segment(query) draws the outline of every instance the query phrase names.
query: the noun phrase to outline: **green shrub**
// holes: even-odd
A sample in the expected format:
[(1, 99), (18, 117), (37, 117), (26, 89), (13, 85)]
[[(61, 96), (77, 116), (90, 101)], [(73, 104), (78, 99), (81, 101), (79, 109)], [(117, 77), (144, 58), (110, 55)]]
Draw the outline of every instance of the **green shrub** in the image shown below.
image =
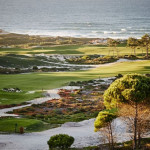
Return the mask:
[(38, 67), (37, 66), (33, 66), (32, 70), (33, 69), (34, 70), (38, 70)]
[(69, 86), (75, 86), (77, 84), (75, 82), (71, 81), (69, 84)]
[(82, 59), (87, 59), (91, 58), (87, 55), (83, 56), (82, 55)]
[(69, 148), (73, 143), (74, 142), (74, 138), (73, 137), (66, 134), (57, 134), (59, 135), (55, 135), (51, 137), (47, 143), (49, 145), (49, 149), (51, 149), (56, 148), (65, 150)]
[(122, 74), (118, 74), (116, 77), (116, 78), (120, 78), (124, 76)]

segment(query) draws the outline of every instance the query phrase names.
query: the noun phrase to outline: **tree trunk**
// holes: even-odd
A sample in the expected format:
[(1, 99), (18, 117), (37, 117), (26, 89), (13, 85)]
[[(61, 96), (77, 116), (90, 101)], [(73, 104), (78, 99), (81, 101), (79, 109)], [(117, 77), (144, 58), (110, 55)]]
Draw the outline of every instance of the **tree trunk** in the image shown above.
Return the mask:
[(114, 150), (114, 144), (112, 131), (111, 121), (109, 124), (110, 134), (111, 140), (112, 150)]
[(141, 137), (139, 132), (138, 139), (138, 148), (141, 148)]
[(142, 51), (142, 56), (144, 56), (143, 52), (143, 48)]
[(111, 150), (111, 139), (110, 132), (110, 128), (108, 124), (108, 134), (109, 132), (108, 136), (109, 144), (109, 149)]
[(141, 146), (141, 130), (139, 125), (138, 130), (138, 148), (142, 147)]
[(135, 111), (134, 124), (134, 150), (138, 149), (137, 148), (137, 121), (138, 115), (138, 111), (137, 102), (135, 105)]
[(146, 57), (150, 56), (149, 55), (148, 50), (148, 45), (146, 45)]
[(134, 54), (136, 57), (136, 48), (134, 46)]

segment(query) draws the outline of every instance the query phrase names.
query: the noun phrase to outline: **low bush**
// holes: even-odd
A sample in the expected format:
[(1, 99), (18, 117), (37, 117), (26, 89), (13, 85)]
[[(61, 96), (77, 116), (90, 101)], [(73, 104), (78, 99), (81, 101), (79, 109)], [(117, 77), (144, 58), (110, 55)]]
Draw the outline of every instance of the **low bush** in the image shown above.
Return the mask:
[(69, 148), (73, 143), (74, 142), (74, 138), (73, 137), (66, 134), (57, 134), (59, 135), (55, 135), (51, 137), (47, 143), (49, 146), (49, 148), (50, 150), (55, 149), (60, 149), (65, 150)]
[(66, 61), (70, 62), (68, 63), (81, 64), (102, 64), (106, 63), (115, 62), (117, 59), (118, 61), (118, 58), (110, 56), (106, 56), (102, 57), (98, 55), (92, 55), (86, 56), (87, 55), (78, 57), (74, 58), (68, 59)]

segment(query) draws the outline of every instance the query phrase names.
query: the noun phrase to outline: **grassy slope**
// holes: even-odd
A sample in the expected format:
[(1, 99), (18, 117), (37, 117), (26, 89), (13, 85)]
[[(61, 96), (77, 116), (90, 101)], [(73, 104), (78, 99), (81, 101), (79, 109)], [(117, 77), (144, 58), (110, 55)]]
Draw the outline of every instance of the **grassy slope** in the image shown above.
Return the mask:
[(49, 126), (45, 124), (41, 121), (33, 119), (19, 118), (6, 118), (4, 119), (0, 119), (0, 132), (7, 132), (11, 133), (14, 132), (15, 128), (15, 124), (17, 123), (17, 132), (19, 132), (20, 127), (24, 127), (25, 130), (23, 131), (28, 132), (41, 131), (49, 128), (51, 127), (47, 127)]
[[(63, 85), (67, 85), (67, 84), (69, 81), (86, 80), (105, 77), (109, 77), (114, 76), (120, 73), (122, 74), (133, 73), (142, 73), (140, 74), (150, 73), (150, 61), (140, 61), (136, 62), (127, 62), (119, 63), (109, 66), (105, 66), (94, 69), (93, 69), (86, 71), (67, 72), (59, 73), (61, 72), (49, 73), (35, 73), (27, 74), (7, 75), (0, 75), (0, 89), (5, 88), (13, 87), (17, 87), (24, 91), (38, 90), (47, 89), (51, 89), (63, 86)], [(5, 103), (13, 103), (13, 99), (9, 98)], [(6, 96), (2, 97), (2, 94), (0, 97), (6, 99), (9, 97)], [(29, 100), (25, 98), (23, 101)], [(0, 100), (1, 103), (3, 101), (1, 100)], [(19, 96), (18, 99), (19, 101)]]
[(39, 91), (32, 94), (26, 94), (26, 92), (22, 92), (18, 93), (8, 92), (0, 91), (0, 103), (1, 105), (14, 104), (19, 104), (26, 101), (41, 97), (44, 96), (41, 94), (43, 93)]
[(0, 66), (2, 66), (8, 68), (6, 67), (21, 68), (28, 68), (28, 67), (30, 68), (32, 66), (40, 66), (49, 65), (49, 63), (44, 62), (43, 63), (42, 58), (36, 57), (27, 57), (26, 55), (26, 57), (23, 55), (14, 55), (13, 57), (13, 53), (12, 55), (6, 55), (8, 56), (4, 55), (0, 55)]
[[(109, 51), (114, 49), (112, 47), (100, 46), (90, 45), (92, 46), (86, 45), (67, 45), (65, 46), (56, 46), (40, 48), (27, 49), (15, 48), (9, 48), (3, 49), (5, 48), (0, 48), (0, 54), (37, 54), (41, 53), (50, 54), (97, 54), (108, 55)], [(119, 53), (119, 55), (123, 55), (127, 54), (130, 55), (131, 53), (131, 48), (122, 47), (118, 47)], [(141, 54), (142, 53), (142, 49), (137, 49), (137, 54)], [(112, 51), (110, 54), (111, 55), (113, 55)], [(145, 53), (145, 50), (144, 51)], [(115, 54), (116, 56), (116, 53)]]

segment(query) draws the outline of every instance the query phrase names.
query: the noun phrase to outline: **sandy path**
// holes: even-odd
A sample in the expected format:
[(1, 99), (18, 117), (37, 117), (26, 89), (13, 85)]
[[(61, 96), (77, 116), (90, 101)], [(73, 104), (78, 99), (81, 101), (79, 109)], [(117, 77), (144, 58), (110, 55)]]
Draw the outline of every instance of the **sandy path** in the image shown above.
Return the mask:
[[(41, 132), (30, 133), (26, 133), (22, 135), (16, 134), (1, 134), (0, 137), (0, 149), (3, 150), (48, 150), (48, 147), (47, 142), (52, 135), (63, 133), (73, 136), (75, 139), (75, 143), (74, 141), (73, 147), (83, 147), (95, 145), (102, 143), (101, 140), (102, 135), (99, 133), (95, 133), (94, 130), (94, 120), (96, 119), (89, 119), (91, 120), (87, 120), (77, 123), (66, 123), (64, 124), (60, 127), (48, 130)], [(117, 133), (119, 142), (124, 141), (129, 139), (128, 133), (126, 133), (126, 125), (119, 120), (115, 120), (115, 132)], [(48, 92), (50, 97), (48, 97), (48, 99), (53, 98), (59, 98), (59, 96), (57, 93), (58, 89), (61, 89), (59, 88), (55, 89), (46, 91)], [(4, 113), (7, 111), (10, 111), (14, 109), (20, 108), (26, 106), (18, 106), (20, 107), (16, 107), (0, 110), (0, 111), (2, 115), (8, 115)], [(47, 100), (47, 97), (42, 99), (41, 98), (37, 99), (31, 101), (32, 104), (42, 103), (42, 102)], [(69, 86), (65, 86), (67, 87), (62, 87), (62, 88), (71, 90), (79, 88), (75, 86), (71, 87)], [(105, 82), (110, 80), (109, 79), (111, 78), (104, 78)], [(27, 105), (30, 106), (31, 104)]]
[[(64, 63), (56, 62), (57, 63), (54, 62), (44, 61), (42, 62), (46, 62), (50, 64), (57, 65), (61, 65), (57, 68), (70, 67), (86, 67), (86, 71), (87, 70), (91, 68), (96, 68), (104, 66), (110, 66), (117, 63), (124, 62), (128, 62), (139, 61), (141, 60), (131, 60), (122, 58), (116, 61), (111, 63), (101, 64), (96, 65), (92, 65), (86, 64), (88, 65), (82, 64), (70, 64), (64, 61), (66, 60), (63, 60)], [(47, 67), (48, 68), (52, 68), (57, 66), (38, 66), (38, 68)]]
[(78, 89), (81, 87), (75, 86), (65, 86), (63, 87), (50, 90), (45, 91), (47, 92), (47, 97), (38, 98), (30, 101), (26, 101), (31, 104), (19, 106), (9, 108), (1, 109), (0, 110), (0, 117), (5, 116), (17, 116), (19, 115), (12, 114), (8, 114), (5, 112), (12, 111), (15, 109), (23, 108), (24, 107), (31, 106), (33, 104), (40, 104), (49, 100), (55, 99), (59, 99), (61, 97), (57, 94), (59, 89), (67, 89), (69, 90)]
[[(57, 94), (59, 89), (66, 89), (70, 90), (79, 89), (81, 88), (78, 86), (65, 86), (63, 87), (62, 87), (50, 90), (46, 90), (47, 94), (47, 96), (46, 97), (38, 98), (28, 101), (26, 101), (30, 104), (19, 106), (9, 108), (1, 109), (0, 110), (0, 117), (5, 116), (11, 116), (16, 117), (19, 115), (11, 114), (7, 114), (7, 112), (12, 111), (15, 109), (23, 108), (24, 107), (31, 106), (33, 104), (40, 104), (49, 100), (55, 99), (59, 99), (61, 97)], [(114, 77), (111, 77), (107, 78), (100, 78), (105, 81), (100, 83), (102, 84), (109, 84), (113, 81), (111, 79), (115, 78)], [(32, 92), (34, 92), (33, 90)]]
[[(48, 147), (47, 142), (52, 135), (63, 133), (68, 134), (74, 137), (75, 139), (75, 143), (74, 141), (73, 147), (82, 147), (94, 145), (98, 145), (98, 144), (102, 143), (101, 140), (102, 135), (99, 134), (101, 133), (95, 132), (94, 131), (94, 120), (96, 119), (89, 119), (91, 120), (87, 120), (77, 123), (66, 123), (63, 125), (61, 127), (48, 130), (42, 132), (30, 133), (26, 133), (22, 135), (16, 134), (4, 135), (0, 135), (0, 149), (3, 150), (48, 150)], [(126, 127), (124, 123), (119, 119), (116, 119), (115, 124), (115, 130), (117, 134), (119, 142), (127, 140), (130, 140), (128, 135), (130, 134), (126, 133)]]
[[(47, 96), (46, 97), (38, 98), (28, 101), (26, 101), (30, 104), (19, 106), (9, 108), (1, 109), (0, 110), (0, 117), (5, 116), (11, 116), (16, 117), (19, 115), (11, 114), (7, 114), (7, 112), (12, 111), (16, 109), (19, 109), (24, 107), (31, 106), (33, 104), (40, 104), (49, 100), (55, 99), (59, 99), (61, 97), (57, 94), (59, 89), (66, 89), (70, 90), (79, 89), (81, 88), (78, 86), (65, 86), (63, 87), (62, 87), (50, 90), (46, 90), (47, 94)], [(103, 82), (100, 83), (102, 84), (109, 84), (113, 81), (111, 79), (115, 78), (114, 77), (111, 77), (107, 78), (103, 78), (101, 79), (105, 81)]]

